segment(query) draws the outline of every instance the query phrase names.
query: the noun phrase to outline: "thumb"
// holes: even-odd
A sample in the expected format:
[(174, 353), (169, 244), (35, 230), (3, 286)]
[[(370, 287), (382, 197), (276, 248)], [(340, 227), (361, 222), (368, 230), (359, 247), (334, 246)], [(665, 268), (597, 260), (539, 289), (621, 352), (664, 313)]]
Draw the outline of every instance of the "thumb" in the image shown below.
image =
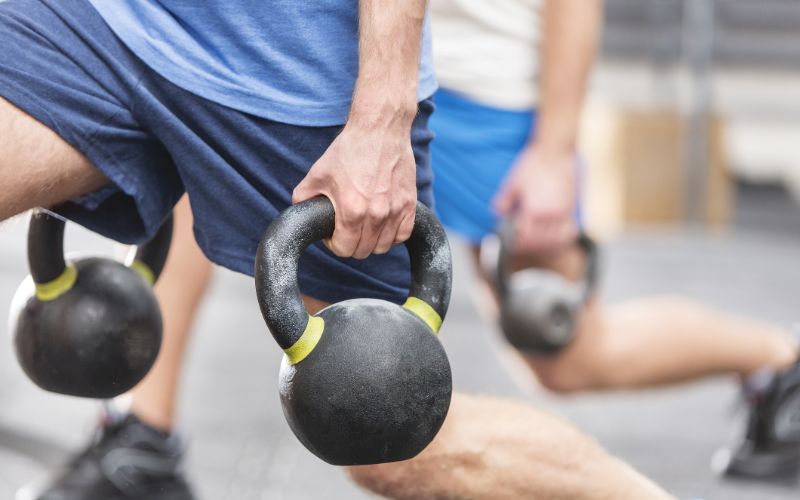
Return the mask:
[(317, 185), (317, 181), (308, 174), (294, 189), (292, 195), (292, 204), (296, 204), (314, 197), (322, 193)]
[(508, 215), (513, 210), (517, 197), (517, 191), (513, 183), (509, 183), (502, 187), (499, 193), (494, 198), (493, 203), (495, 210), (501, 215)]

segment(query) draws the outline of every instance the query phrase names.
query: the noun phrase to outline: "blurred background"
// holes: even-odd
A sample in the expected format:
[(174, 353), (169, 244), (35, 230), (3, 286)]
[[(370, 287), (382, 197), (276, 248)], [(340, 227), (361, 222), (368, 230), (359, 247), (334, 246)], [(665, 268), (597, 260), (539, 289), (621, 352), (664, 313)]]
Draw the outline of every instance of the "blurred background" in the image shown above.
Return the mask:
[(732, 228), (740, 224), (760, 226), (786, 220), (779, 210), (754, 221), (750, 200), (766, 198), (772, 201), (800, 197), (800, 158), (797, 150), (800, 133), (800, 4), (792, 0), (767, 0), (756, 2), (736, 0), (607, 0), (602, 62), (597, 66), (585, 123), (584, 148), (590, 165), (589, 216), (597, 230), (614, 232), (631, 225), (690, 223), (718, 229)]
[[(587, 190), (589, 227), (606, 241), (602, 288), (608, 302), (650, 293), (680, 293), (701, 299), (715, 306), (791, 326), (800, 317), (800, 208), (800, 2), (794, 0), (608, 0), (602, 58), (597, 65), (586, 113), (583, 149), (588, 166)], [(275, 387), (281, 354), (265, 329), (256, 304), (251, 279), (219, 269), (197, 325), (182, 396), (181, 427), (189, 442), (189, 474), (203, 499), (366, 499), (338, 470), (317, 460), (295, 440), (282, 416)], [(664, 390), (555, 398), (546, 394), (515, 367), (516, 360), (499, 339), (493, 326), (479, 318), (470, 295), (471, 267), (462, 246), (453, 244), (456, 269), (453, 303), (441, 337), (449, 351), (457, 390), (518, 397), (562, 415), (682, 499), (796, 499), (800, 485), (733, 483), (717, 478), (708, 467), (714, 451), (740, 434), (745, 415), (737, 409), (737, 383), (721, 378)], [(85, 439), (97, 420), (97, 404), (43, 393), (26, 380), (15, 362), (7, 336), (0, 357), (0, 499), (12, 498), (18, 486), (42, 479)], [(0, 304), (8, 304), (19, 282), (27, 275), (24, 244), (27, 216), (0, 225)], [(68, 248), (112, 253), (114, 245), (72, 226), (68, 230)], [(0, 324), (7, 325), (7, 311), (0, 308)]]

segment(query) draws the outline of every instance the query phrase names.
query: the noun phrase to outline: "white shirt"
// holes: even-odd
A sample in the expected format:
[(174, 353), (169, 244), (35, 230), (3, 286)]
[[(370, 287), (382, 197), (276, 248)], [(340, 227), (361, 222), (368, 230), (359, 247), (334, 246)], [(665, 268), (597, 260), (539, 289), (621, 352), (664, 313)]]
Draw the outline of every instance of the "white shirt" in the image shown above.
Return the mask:
[(539, 48), (541, 36), (541, 13), (544, 0), (430, 0), (430, 11), (433, 28), (433, 42), (434, 64), (441, 87), (461, 93), (483, 104), (510, 109), (529, 109), (535, 107), (538, 101)]

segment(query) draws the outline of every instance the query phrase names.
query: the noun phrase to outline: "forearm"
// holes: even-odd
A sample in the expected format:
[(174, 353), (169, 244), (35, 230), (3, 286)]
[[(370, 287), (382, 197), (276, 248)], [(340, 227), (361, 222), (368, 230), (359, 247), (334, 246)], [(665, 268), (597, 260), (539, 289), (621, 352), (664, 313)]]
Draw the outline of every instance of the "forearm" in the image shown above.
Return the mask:
[(328, 197), (334, 205), (336, 215), (335, 230), (327, 245), (339, 257), (365, 258), (374, 253), (387, 253), (393, 245), (407, 241), (413, 229), (417, 195), (416, 178), (416, 163), (410, 137), (412, 125), (417, 112), (417, 93), (421, 37), (425, 13), (425, 0), (359, 0), (359, 67), (350, 114), (343, 130), (295, 188), (292, 198), (295, 204), (321, 194)]
[(426, 4), (426, 0), (360, 0), (359, 72), (356, 84), (349, 122), (362, 123), (368, 126), (401, 126), (409, 129), (416, 113), (419, 63), (422, 31)]
[(541, 49), (540, 101), (538, 125), (531, 144), (543, 151), (558, 153), (573, 152), (576, 146), (581, 112), (589, 73), (595, 56), (602, 16), (602, 0), (546, 0), (543, 15), (543, 41)]

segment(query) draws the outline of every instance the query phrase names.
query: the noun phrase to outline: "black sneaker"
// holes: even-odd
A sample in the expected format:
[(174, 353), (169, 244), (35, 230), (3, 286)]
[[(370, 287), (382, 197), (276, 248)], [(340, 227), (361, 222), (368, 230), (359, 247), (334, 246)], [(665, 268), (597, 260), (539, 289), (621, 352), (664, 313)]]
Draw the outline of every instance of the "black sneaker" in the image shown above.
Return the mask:
[(84, 451), (73, 458), (67, 465), (64, 471), (43, 489), (27, 487), (17, 493), (16, 500), (193, 500), (193, 495), (181, 472), (182, 451), (178, 440), (143, 423), (132, 414), (116, 419), (107, 417), (97, 432), (95, 439)]
[(745, 384), (745, 392), (749, 405), (749, 415), (745, 438), (730, 455), (724, 468), (725, 475), (753, 479), (776, 480), (795, 480), (800, 472), (800, 362), (785, 372), (775, 375), (762, 375), (760, 381), (757, 377)]

